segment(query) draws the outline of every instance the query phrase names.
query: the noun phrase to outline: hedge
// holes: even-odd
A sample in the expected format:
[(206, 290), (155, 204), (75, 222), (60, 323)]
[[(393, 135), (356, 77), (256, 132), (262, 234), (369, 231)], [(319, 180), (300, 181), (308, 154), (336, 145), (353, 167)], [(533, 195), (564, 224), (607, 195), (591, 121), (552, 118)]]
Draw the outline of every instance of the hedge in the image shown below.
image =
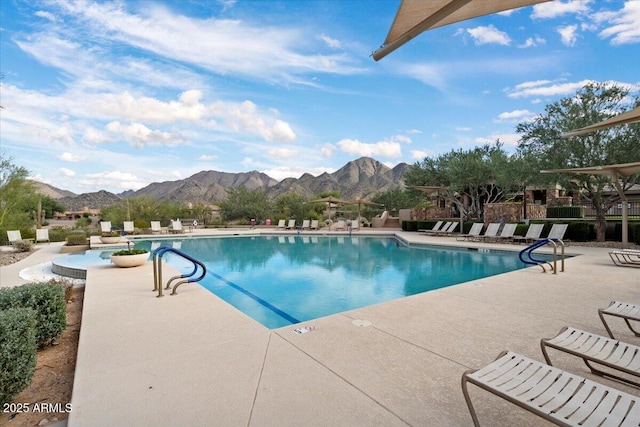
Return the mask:
[(559, 207), (547, 207), (547, 218), (583, 218), (584, 214), (584, 208), (581, 206), (561, 206)]
[(14, 397), (20, 393), (30, 382), (35, 371), (36, 365), (36, 316), (35, 311), (29, 308), (12, 308), (0, 311), (0, 404), (3, 408), (6, 403), (10, 403)]
[(46, 282), (30, 283), (18, 287), (8, 288), (0, 288), (0, 310), (5, 310), (13, 308), (30, 308), (34, 310), (36, 323), (35, 328), (36, 343), (39, 348), (47, 345), (57, 338), (66, 327), (66, 312), (65, 285), (54, 280)]

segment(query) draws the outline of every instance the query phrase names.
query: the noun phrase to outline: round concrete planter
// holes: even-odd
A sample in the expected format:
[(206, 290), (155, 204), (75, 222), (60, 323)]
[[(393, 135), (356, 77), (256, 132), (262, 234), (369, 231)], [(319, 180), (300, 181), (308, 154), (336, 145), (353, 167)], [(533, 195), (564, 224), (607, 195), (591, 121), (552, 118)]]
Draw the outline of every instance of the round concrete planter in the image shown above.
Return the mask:
[(142, 254), (130, 255), (120, 255), (118, 256), (110, 255), (110, 261), (118, 267), (128, 268), (129, 267), (136, 267), (145, 264), (150, 254), (146, 252)]
[(106, 236), (101, 236), (100, 239), (103, 244), (110, 244), (119, 243), (121, 239), (121, 236), (109, 237), (111, 236), (105, 237)]

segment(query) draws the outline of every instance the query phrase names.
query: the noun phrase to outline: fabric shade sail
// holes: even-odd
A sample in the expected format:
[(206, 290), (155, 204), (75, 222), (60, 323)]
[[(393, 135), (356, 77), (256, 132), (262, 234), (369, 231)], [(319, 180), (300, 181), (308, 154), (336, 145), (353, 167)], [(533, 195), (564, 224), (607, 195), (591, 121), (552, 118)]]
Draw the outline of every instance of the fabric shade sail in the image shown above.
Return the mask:
[(624, 190), (620, 184), (619, 177), (628, 178), (633, 175), (640, 173), (640, 162), (618, 164), (598, 166), (565, 169), (543, 170), (539, 172), (544, 173), (564, 173), (577, 174), (600, 175), (609, 175), (613, 185), (616, 189), (622, 201), (622, 239), (623, 247), (627, 247), (628, 243), (628, 202)]
[(550, 0), (402, 0), (386, 39), (381, 47), (372, 54), (374, 60), (378, 61), (424, 31), (454, 23), (490, 14), (548, 1)]
[(640, 122), (640, 106), (628, 111), (617, 115), (598, 123), (575, 130), (560, 135), (564, 138), (580, 135), (595, 131), (606, 129), (615, 126)]

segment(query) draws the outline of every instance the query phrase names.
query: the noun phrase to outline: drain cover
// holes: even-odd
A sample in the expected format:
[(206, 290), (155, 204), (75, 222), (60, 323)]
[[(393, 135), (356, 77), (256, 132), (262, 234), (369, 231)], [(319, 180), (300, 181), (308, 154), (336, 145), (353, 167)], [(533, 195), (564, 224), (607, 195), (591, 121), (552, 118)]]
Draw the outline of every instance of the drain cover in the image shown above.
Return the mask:
[(356, 319), (351, 322), (356, 326), (366, 327), (372, 325), (372, 322), (367, 320), (357, 319)]

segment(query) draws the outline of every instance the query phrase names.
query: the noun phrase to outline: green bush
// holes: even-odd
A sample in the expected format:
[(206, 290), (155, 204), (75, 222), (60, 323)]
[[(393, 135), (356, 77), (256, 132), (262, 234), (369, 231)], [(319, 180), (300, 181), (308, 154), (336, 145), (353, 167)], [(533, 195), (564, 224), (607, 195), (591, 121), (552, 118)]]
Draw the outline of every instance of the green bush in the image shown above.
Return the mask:
[(27, 308), (13, 308), (0, 311), (0, 406), (8, 403), (29, 384), (35, 371), (36, 363), (36, 343), (35, 326), (36, 322), (34, 310)]
[[(628, 241), (633, 243), (640, 244), (640, 223), (634, 222), (630, 222), (628, 225)], [(616, 223), (614, 229), (615, 231), (613, 240), (621, 241), (622, 237), (622, 223)]]
[(414, 220), (405, 220), (404, 222), (403, 220), (401, 226), (404, 231), (417, 231), (418, 229), (418, 221)]
[(13, 244), (14, 249), (18, 252), (28, 252), (32, 249), (33, 243), (32, 241), (28, 240), (18, 240), (20, 241), (15, 241)]
[(86, 245), (87, 243), (87, 237), (84, 231), (80, 230), (73, 230), (67, 235), (66, 240), (67, 247), (68, 246)]
[(570, 240), (582, 242), (596, 240), (596, 234), (595, 229), (593, 224), (588, 222), (569, 222), (565, 236), (565, 240)]
[(8, 288), (0, 288), (0, 310), (4, 310), (12, 308), (30, 308), (35, 311), (36, 323), (35, 330), (37, 346), (42, 347), (50, 344), (59, 336), (66, 326), (65, 284), (54, 280), (46, 282), (30, 283), (18, 287)]

